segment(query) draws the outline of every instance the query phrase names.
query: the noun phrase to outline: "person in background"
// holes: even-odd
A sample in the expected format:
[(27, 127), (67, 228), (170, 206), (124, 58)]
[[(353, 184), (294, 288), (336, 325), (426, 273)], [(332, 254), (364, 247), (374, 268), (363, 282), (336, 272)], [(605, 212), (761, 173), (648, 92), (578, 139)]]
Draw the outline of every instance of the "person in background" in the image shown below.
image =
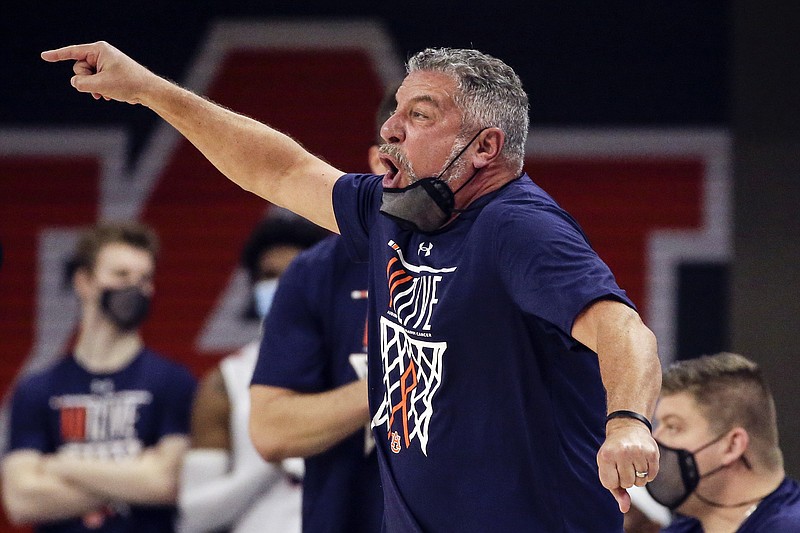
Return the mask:
[(628, 490), (631, 498), (631, 506), (629, 511), (624, 515), (623, 527), (624, 533), (658, 533), (662, 528), (670, 523), (672, 519), (672, 514), (669, 509), (654, 500), (645, 487), (633, 487)]
[[(224, 530), (239, 533), (287, 533), (300, 532), (302, 460), (299, 467), (265, 462), (254, 449), (248, 434), (248, 422), (250, 413), (249, 386), (258, 354), (259, 340), (255, 339), (236, 352), (226, 357), (201, 381), (192, 412), (191, 448), (184, 458), (179, 499), (180, 516), (178, 531), (182, 533), (198, 533)], [(298, 253), (320, 240), (326, 233), (318, 227), (290, 213), (273, 208), (278, 215), (267, 216), (253, 231), (242, 251), (241, 263), (248, 273), (252, 289), (252, 306), (256, 318), (263, 319), (269, 311), (281, 275)], [(283, 335), (279, 329), (268, 328), (264, 333), (270, 337)]]
[(656, 501), (677, 512), (679, 516), (662, 531), (670, 533), (732, 532), (743, 533), (800, 533), (800, 484), (785, 475), (779, 441), (774, 400), (757, 364), (738, 354), (721, 353), (673, 363), (664, 373), (661, 395), (655, 411), (656, 427), (654, 434), (660, 448), (661, 464), (659, 476), (646, 487)]
[[(264, 336), (251, 387), (252, 410), (250, 429), (254, 444), (265, 458), (275, 461), (299, 455), (307, 458), (303, 494), (303, 531), (310, 533), (378, 533), (381, 529), (383, 498), (374, 441), (371, 433), (366, 381), (367, 355), (366, 337), (368, 264), (351, 261), (340, 236), (332, 236), (297, 257), (282, 278), (266, 327), (282, 334)], [(394, 109), (395, 86), (385, 93), (376, 115), (376, 131)], [(368, 162), (372, 173), (383, 169), (378, 156), (379, 137), (376, 132), (376, 143), (368, 149)]]
[(523, 172), (529, 105), (517, 73), (502, 61), (474, 49), (426, 49), (409, 58), (407, 74), (396, 94), (396, 110), (381, 128), (380, 158), (387, 170), (383, 175), (346, 173), (307, 151), (285, 134), (198, 96), (156, 75), (104, 41), (42, 52), (46, 61), (74, 60), (71, 86), (96, 98), (142, 104), (157, 113), (191, 141), (224, 175), (245, 189), (342, 235), (352, 259), (369, 262), (369, 402), (384, 494), (384, 530), (388, 532), (447, 531), (533, 531), (578, 530), (618, 533), (631, 501), (626, 489), (650, 483), (658, 473), (658, 450), (649, 420), (660, 389), (661, 371), (655, 338), (573, 218)]
[(190, 410), (196, 383), (188, 370), (146, 348), (138, 329), (146, 317), (154, 289), (154, 276), (158, 246), (154, 232), (140, 223), (102, 223), (82, 234), (73, 261), (72, 283), (81, 305), (79, 332), (73, 351), (50, 368), (22, 379), (14, 391), (11, 408), (10, 450), (2, 460), (2, 496), (7, 516), (16, 524), (34, 524), (37, 531), (52, 533), (97, 532), (172, 532), (180, 463), (188, 444)]

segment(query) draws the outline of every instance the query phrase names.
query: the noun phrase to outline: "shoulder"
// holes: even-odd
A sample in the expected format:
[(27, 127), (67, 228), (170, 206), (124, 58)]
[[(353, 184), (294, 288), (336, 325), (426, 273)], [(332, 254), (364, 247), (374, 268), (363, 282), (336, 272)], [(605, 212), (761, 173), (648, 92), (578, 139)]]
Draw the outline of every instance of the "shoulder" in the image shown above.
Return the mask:
[(787, 477), (783, 482), (779, 488), (762, 503), (767, 513), (759, 518), (759, 531), (800, 531), (800, 486), (796, 480)]
[(43, 369), (27, 375), (20, 378), (15, 388), (17, 394), (32, 394), (37, 393), (44, 394), (48, 391), (55, 380), (60, 381), (64, 380), (63, 371), (70, 365), (75, 366), (70, 357), (62, 357), (62, 358)]
[(576, 234), (586, 239), (576, 220), (541, 188), (533, 182), (528, 175), (524, 173), (521, 177), (511, 182), (498, 191), (488, 202), (478, 218), (482, 223), (494, 229), (498, 237), (513, 239), (520, 236), (529, 241), (540, 241), (551, 240), (562, 234)]
[(338, 281), (338, 273), (354, 264), (349, 255), (344, 238), (338, 235), (331, 235), (308, 249), (301, 252), (293, 261), (288, 269), (283, 273), (280, 283), (295, 283), (302, 282), (304, 286), (324, 284), (327, 279), (331, 284)]
[(342, 238), (337, 235), (332, 235), (323, 239), (319, 242), (307, 249), (300, 252), (293, 262), (297, 265), (302, 266), (313, 266), (326, 263), (332, 260), (337, 255), (337, 251), (341, 246)]
[(140, 357), (141, 363), (146, 372), (161, 376), (166, 380), (180, 380), (181, 382), (194, 384), (196, 380), (187, 367), (182, 364), (172, 360), (163, 355), (145, 347)]

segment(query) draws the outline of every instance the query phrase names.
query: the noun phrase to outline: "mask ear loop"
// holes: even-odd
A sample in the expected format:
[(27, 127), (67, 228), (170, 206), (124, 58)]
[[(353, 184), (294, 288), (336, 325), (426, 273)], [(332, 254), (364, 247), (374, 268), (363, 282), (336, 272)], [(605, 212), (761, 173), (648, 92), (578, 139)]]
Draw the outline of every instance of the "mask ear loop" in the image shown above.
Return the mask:
[[(484, 127), (479, 130), (467, 144), (459, 153), (456, 157), (445, 170), (450, 167), (454, 161), (460, 157), (466, 150), (477, 138), (482, 132), (490, 127)], [(480, 170), (476, 168), (472, 175), (459, 187), (452, 193), (453, 197), (465, 187), (476, 177)], [(464, 209), (457, 209), (453, 208), (451, 212), (458, 213), (464, 212)], [(440, 176), (445, 172), (443, 171)]]
[[(700, 501), (707, 505), (718, 508), (733, 508), (745, 506), (745, 505), (758, 503), (765, 499), (769, 494), (750, 500), (732, 504), (722, 504), (708, 499), (703, 496), (695, 488), (694, 494)], [(699, 477), (698, 482), (702, 479), (717, 473), (733, 464), (733, 463), (727, 465), (723, 464), (715, 468)], [(702, 446), (693, 452), (693, 455), (719, 441), (727, 434), (724, 433), (712, 441)], [(749, 460), (742, 454), (739, 458), (748, 470), (752, 470), (752, 466)]]

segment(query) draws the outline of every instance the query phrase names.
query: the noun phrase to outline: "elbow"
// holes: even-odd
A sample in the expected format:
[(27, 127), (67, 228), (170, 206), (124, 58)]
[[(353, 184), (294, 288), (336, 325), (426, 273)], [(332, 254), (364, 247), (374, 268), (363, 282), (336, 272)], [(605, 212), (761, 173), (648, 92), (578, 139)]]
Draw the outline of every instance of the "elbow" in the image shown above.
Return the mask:
[(8, 521), (14, 526), (18, 527), (28, 525), (35, 522), (40, 518), (35, 514), (35, 510), (31, 505), (27, 504), (28, 500), (24, 497), (15, 497), (4, 490), (3, 499), (3, 507)]
[(179, 472), (171, 470), (153, 484), (150, 491), (150, 497), (146, 503), (157, 505), (177, 505), (179, 494)]
[(256, 427), (252, 423), (249, 429), (251, 442), (258, 453), (266, 462), (278, 462), (294, 456), (290, 452), (289, 442), (285, 439), (281, 437), (277, 431), (272, 431), (270, 428)]

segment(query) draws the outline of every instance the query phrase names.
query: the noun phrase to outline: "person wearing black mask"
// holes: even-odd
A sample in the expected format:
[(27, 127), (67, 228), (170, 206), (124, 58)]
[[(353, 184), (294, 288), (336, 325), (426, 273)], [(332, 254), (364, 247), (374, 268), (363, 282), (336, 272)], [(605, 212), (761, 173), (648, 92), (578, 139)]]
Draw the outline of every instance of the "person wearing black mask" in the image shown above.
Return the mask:
[(17, 524), (33, 524), (47, 532), (120, 531), (170, 532), (173, 528), (179, 467), (188, 445), (189, 417), (196, 382), (187, 369), (145, 348), (138, 329), (146, 317), (154, 290), (153, 278), (158, 247), (156, 235), (147, 227), (137, 223), (102, 223), (87, 231), (80, 240), (71, 266), (71, 280), (81, 305), (80, 327), (73, 352), (43, 371), (23, 378), (16, 389), (12, 401), (9, 450), (2, 462), (3, 501), (8, 517)]
[(754, 533), (755, 532), (800, 532), (800, 484), (785, 475), (779, 442), (774, 401), (757, 365), (739, 354), (722, 353), (674, 363), (664, 374), (661, 395), (655, 411), (656, 427), (654, 434), (660, 448), (660, 470), (657, 478), (645, 487), (655, 500), (678, 513), (678, 518), (662, 531), (673, 533), (718, 532)]

